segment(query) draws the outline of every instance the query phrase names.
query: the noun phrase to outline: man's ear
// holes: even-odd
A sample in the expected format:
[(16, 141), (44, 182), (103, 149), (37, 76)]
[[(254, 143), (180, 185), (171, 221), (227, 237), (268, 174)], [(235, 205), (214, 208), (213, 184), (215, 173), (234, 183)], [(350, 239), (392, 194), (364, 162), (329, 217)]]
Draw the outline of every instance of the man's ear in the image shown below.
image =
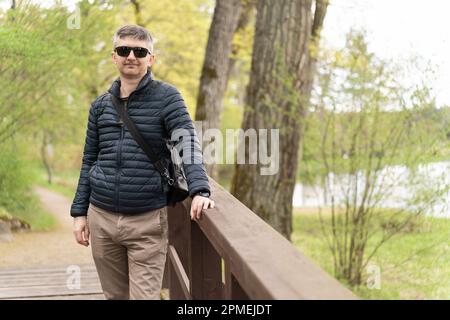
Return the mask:
[(149, 61), (150, 65), (151, 66), (155, 63), (156, 59), (156, 57), (157, 56), (153, 55), (151, 56), (150, 57), (150, 63)]

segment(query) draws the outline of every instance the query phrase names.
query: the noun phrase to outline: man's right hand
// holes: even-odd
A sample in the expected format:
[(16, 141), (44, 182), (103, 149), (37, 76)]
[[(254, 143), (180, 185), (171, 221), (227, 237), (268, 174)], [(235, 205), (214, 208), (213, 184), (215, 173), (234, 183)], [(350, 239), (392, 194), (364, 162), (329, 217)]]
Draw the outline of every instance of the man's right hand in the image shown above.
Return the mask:
[(76, 217), (74, 218), (73, 231), (75, 238), (78, 243), (87, 247), (89, 246), (89, 229), (87, 223), (87, 218), (86, 216), (82, 216), (80, 217)]

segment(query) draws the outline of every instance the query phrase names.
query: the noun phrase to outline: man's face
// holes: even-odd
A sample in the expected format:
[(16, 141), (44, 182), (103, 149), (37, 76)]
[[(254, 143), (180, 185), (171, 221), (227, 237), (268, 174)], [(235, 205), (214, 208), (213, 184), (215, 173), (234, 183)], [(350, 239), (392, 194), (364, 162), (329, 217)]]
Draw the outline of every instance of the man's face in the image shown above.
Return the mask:
[[(121, 75), (122, 76), (128, 78), (138, 78), (144, 76), (148, 69), (155, 61), (155, 56), (149, 53), (144, 57), (140, 58), (135, 56), (135, 52), (132, 50), (127, 57), (121, 57), (115, 50), (112, 54), (112, 60), (116, 65)], [(148, 49), (147, 42), (145, 41), (135, 39), (127, 37), (119, 40), (115, 48), (124, 46), (131, 47), (140, 47)]]

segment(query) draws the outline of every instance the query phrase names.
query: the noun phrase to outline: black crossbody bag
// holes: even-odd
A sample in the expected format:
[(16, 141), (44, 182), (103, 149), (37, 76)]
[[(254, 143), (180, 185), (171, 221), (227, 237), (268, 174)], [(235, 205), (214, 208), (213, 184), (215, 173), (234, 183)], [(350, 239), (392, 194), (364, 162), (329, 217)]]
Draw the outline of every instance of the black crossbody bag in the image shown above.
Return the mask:
[(127, 127), (130, 133), (161, 175), (169, 185), (168, 198), (168, 204), (173, 206), (178, 202), (182, 201), (187, 198), (189, 194), (187, 182), (182, 163), (182, 160), (173, 142), (169, 140), (166, 140), (166, 145), (171, 155), (171, 159), (168, 169), (164, 164), (164, 160), (160, 159), (157, 154), (147, 143), (144, 139), (133, 121), (129, 117), (123, 105), (123, 102), (115, 96), (111, 94), (112, 102), (117, 112), (124, 123)]

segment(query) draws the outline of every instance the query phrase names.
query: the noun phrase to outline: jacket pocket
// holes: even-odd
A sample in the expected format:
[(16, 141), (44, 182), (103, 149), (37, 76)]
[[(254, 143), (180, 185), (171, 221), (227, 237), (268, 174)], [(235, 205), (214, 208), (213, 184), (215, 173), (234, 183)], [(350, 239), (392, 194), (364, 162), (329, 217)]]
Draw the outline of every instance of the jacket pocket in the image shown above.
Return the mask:
[(90, 169), (89, 168), (88, 176), (90, 177), (93, 171), (97, 165), (97, 161), (95, 161), (92, 165)]

